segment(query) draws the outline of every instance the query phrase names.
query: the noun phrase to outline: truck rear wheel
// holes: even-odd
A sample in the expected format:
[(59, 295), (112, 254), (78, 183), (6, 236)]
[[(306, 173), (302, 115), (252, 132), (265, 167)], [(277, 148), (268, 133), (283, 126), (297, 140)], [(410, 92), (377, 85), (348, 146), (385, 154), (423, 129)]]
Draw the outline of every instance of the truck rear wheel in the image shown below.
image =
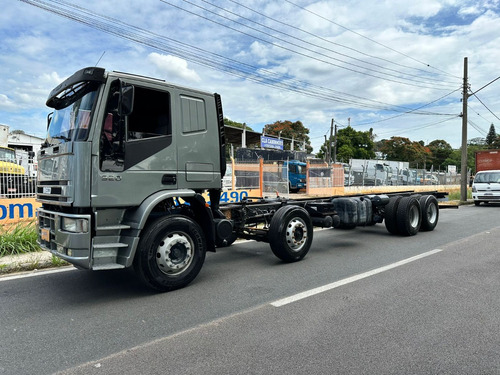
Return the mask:
[(417, 234), (420, 229), (421, 225), (421, 217), (422, 219), (420, 204), (418, 199), (414, 196), (408, 196), (402, 198), (399, 203), (396, 216), (397, 218), (398, 231), (401, 235), (408, 236)]
[(134, 268), (140, 279), (146, 286), (159, 291), (169, 291), (181, 288), (193, 281), (200, 271), (205, 259), (206, 245), (204, 234), (201, 228), (194, 220), (185, 216), (176, 215), (159, 218), (148, 225), (144, 230), (141, 236), (134, 262)]
[(387, 231), (393, 234), (398, 234), (399, 232), (397, 221), (397, 212), (398, 206), (403, 196), (395, 196), (390, 198), (389, 203), (385, 206), (384, 211), (384, 220)]
[(311, 219), (308, 213), (304, 208), (295, 206), (283, 206), (274, 215), (271, 221), (269, 231), (269, 243), (274, 254), (280, 259), (286, 262), (293, 262), (303, 259), (310, 249), (313, 237), (313, 228)]
[(425, 195), (420, 198), (420, 203), (422, 214), (422, 221), (420, 231), (432, 231), (436, 226), (438, 222), (439, 214), (439, 209), (438, 202), (435, 196), (431, 195)]

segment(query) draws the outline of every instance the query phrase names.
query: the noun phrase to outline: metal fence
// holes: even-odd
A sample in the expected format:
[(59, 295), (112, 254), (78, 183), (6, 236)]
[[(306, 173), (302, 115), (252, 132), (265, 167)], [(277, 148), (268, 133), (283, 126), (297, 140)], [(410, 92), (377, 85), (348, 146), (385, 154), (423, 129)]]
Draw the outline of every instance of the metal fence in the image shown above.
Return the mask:
[(288, 174), (287, 165), (282, 161), (265, 161), (261, 159), (260, 160), (242, 161), (232, 161), (232, 163), (227, 165), (226, 174), (223, 180), (223, 188), (227, 190), (258, 190), (260, 195), (266, 196), (278, 194), (284, 196), (289, 194), (289, 188), (287, 176)]
[(441, 171), (428, 171), (424, 169), (397, 169), (377, 171), (378, 172), (367, 171), (362, 168), (353, 168), (349, 166), (344, 166), (344, 182), (345, 186), (408, 186), (431, 185), (455, 185), (460, 184), (460, 174)]
[(34, 197), (36, 190), (36, 163), (31, 159), (15, 157), (11, 156), (6, 158), (0, 158), (0, 198), (11, 198)]

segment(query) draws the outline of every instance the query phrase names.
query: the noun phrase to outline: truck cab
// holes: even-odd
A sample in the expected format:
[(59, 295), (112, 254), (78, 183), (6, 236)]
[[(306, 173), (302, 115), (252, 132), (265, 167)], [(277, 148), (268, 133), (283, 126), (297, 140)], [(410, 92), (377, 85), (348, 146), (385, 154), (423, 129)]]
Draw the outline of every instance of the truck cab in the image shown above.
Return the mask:
[[(169, 84), (165, 81), (91, 67), (80, 70), (52, 90), (46, 104), (53, 109), (47, 128), (46, 138), (38, 155), (37, 200), (43, 204), (38, 212), (39, 224), (39, 242), (42, 248), (83, 269), (112, 269), (132, 266), (142, 232), (156, 218), (166, 214), (179, 215), (189, 221), (188, 227), (202, 231), (208, 251), (214, 251), (217, 205), (210, 211), (201, 193), (208, 189), (217, 201), (225, 168), (225, 143), (221, 100), (219, 95)], [(161, 253), (165, 272), (180, 272), (188, 268), (192, 262), (188, 235), (178, 235), (169, 248), (175, 248), (176, 262), (168, 253)]]

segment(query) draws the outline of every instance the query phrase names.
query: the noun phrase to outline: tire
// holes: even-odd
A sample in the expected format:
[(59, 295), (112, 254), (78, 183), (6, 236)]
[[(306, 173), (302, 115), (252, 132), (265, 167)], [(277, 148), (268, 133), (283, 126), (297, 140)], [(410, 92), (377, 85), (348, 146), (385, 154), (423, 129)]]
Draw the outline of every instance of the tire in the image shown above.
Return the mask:
[(395, 196), (390, 198), (389, 202), (384, 209), (385, 213), (384, 220), (387, 231), (394, 235), (399, 233), (397, 222), (397, 212), (398, 206), (402, 197), (400, 196)]
[(304, 208), (295, 206), (283, 206), (276, 212), (271, 220), (268, 237), (272, 252), (280, 259), (286, 262), (294, 262), (303, 259), (310, 249), (313, 237), (313, 228), (311, 219), (308, 213)]
[(482, 201), (476, 201), (478, 200), (474, 201), (475, 206), (479, 206), (481, 202)]
[(401, 199), (398, 206), (396, 215), (399, 234), (406, 236), (411, 236), (417, 234), (420, 229), (422, 220), (422, 213), (419, 201), (416, 197), (412, 196), (408, 196)]
[(289, 193), (296, 193), (301, 189), (297, 188), (292, 188), (292, 186), (289, 182)]
[(439, 216), (439, 209), (438, 202), (435, 196), (431, 195), (425, 195), (420, 198), (419, 203), (420, 201), (422, 221), (420, 231), (430, 231), (434, 230), (438, 222)]
[(148, 287), (161, 292), (170, 291), (184, 287), (194, 280), (201, 269), (205, 259), (206, 251), (206, 243), (203, 231), (199, 225), (189, 217), (179, 215), (160, 217), (151, 223), (143, 230), (134, 261), (134, 268), (140, 280)]

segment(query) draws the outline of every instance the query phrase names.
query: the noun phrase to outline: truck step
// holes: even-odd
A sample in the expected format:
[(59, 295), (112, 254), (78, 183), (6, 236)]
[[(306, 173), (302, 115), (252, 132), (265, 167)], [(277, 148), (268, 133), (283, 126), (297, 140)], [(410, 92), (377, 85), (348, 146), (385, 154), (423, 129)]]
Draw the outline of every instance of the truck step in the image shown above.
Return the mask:
[(125, 266), (120, 264), (113, 263), (109, 263), (107, 264), (103, 264), (95, 265), (91, 268), (94, 270), (98, 270), (96, 271), (103, 270), (122, 269), (126, 267)]
[(128, 244), (122, 243), (101, 243), (97, 244), (94, 244), (93, 247), (95, 249), (104, 249), (115, 248), (119, 248), (128, 247)]
[(118, 230), (123, 230), (130, 229), (131, 227), (130, 225), (120, 224), (116, 225), (100, 226), (96, 227), (97, 231), (101, 231)]

